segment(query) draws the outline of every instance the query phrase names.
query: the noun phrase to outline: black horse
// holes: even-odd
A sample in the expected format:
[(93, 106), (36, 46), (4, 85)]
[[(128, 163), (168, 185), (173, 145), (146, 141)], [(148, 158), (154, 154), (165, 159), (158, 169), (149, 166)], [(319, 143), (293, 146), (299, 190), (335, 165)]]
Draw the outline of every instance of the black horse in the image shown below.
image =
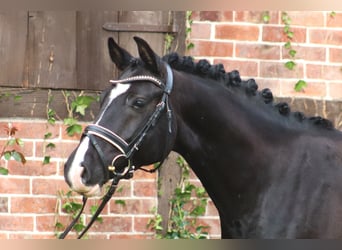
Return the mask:
[(100, 194), (102, 185), (114, 177), (128, 178), (141, 166), (163, 161), (172, 149), (184, 157), (201, 181), (219, 212), (221, 225), (222, 238), (342, 238), (342, 133), (334, 128), (331, 122), (320, 117), (307, 117), (299, 112), (291, 112), (287, 103), (275, 103), (270, 89), (257, 90), (257, 85), (253, 79), (242, 81), (237, 71), (225, 72), (223, 65), (210, 65), (207, 60), (201, 60), (195, 63), (190, 57), (182, 57), (172, 53), (162, 58), (155, 54), (146, 41), (135, 36), (140, 58), (134, 58), (124, 49), (118, 46), (112, 38), (108, 39), (109, 52), (112, 60), (123, 74), (101, 95), (101, 110), (94, 123), (86, 128), (79, 145), (71, 155), (65, 165), (65, 179), (74, 190), (87, 197)]

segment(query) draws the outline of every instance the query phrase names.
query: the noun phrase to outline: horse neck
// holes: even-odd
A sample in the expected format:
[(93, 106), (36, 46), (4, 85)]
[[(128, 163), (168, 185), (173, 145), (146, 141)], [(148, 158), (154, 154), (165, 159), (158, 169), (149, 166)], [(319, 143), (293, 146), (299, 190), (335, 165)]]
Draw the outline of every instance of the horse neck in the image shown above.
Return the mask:
[(174, 92), (172, 98), (172, 104), (177, 115), (177, 137), (174, 151), (178, 152), (185, 158), (200, 180), (212, 198), (219, 193), (233, 190), (242, 191), (246, 185), (252, 184), (256, 177), (256, 161), (259, 165), (263, 165), (263, 160), (262, 156), (267, 157), (269, 145), (268, 140), (259, 136), (263, 134), (261, 130), (267, 128), (261, 124), (268, 122), (260, 120), (254, 121), (257, 117), (256, 115), (250, 115), (253, 109), (253, 104), (248, 102), (248, 100), (243, 100), (224, 86), (220, 86), (216, 83), (217, 86), (211, 86), (202, 79), (195, 77), (187, 77), (179, 73), (175, 73), (175, 81)]

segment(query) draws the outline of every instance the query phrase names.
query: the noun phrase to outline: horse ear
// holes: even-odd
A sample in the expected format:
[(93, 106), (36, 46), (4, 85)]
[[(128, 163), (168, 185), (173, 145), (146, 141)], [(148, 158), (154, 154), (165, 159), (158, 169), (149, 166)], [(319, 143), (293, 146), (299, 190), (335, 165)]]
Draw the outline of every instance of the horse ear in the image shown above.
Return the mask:
[(146, 41), (139, 37), (136, 37), (135, 35), (134, 39), (137, 45), (139, 54), (142, 60), (152, 72), (157, 73), (159, 72), (159, 67), (160, 59), (158, 55), (154, 52)]
[(117, 44), (111, 36), (108, 40), (108, 47), (110, 56), (112, 61), (115, 63), (119, 70), (124, 70), (129, 64), (132, 58), (131, 54)]

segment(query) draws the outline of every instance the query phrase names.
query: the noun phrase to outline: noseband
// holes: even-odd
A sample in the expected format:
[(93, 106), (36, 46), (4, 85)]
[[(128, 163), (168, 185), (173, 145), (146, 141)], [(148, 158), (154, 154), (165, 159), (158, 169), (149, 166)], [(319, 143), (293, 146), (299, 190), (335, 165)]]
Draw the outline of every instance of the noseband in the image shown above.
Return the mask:
[[(168, 64), (165, 63), (167, 74), (166, 83), (164, 83), (160, 80), (152, 76), (144, 75), (140, 75), (118, 80), (109, 80), (113, 84), (143, 81), (151, 82), (164, 90), (160, 101), (156, 106), (154, 111), (149, 118), (143, 127), (139, 129), (134, 138), (129, 142), (126, 141), (114, 132), (104, 127), (97, 124), (92, 124), (87, 126), (84, 131), (83, 136), (87, 136), (97, 152), (101, 160), (103, 167), (106, 168), (113, 173), (113, 181), (108, 191), (103, 198), (101, 203), (91, 220), (78, 237), (79, 240), (84, 235), (94, 222), (114, 193), (119, 182), (123, 178), (127, 179), (132, 178), (135, 168), (131, 163), (131, 159), (135, 152), (138, 151), (140, 146), (150, 129), (155, 126), (164, 109), (166, 109), (168, 124), (168, 131), (170, 135), (172, 132), (172, 112), (169, 103), (169, 96), (172, 90), (173, 84), (173, 76), (171, 68)], [(105, 154), (97, 142), (97, 138), (104, 140), (120, 151), (121, 153), (113, 158), (109, 165), (105, 159)], [(79, 213), (64, 232), (59, 237), (59, 239), (64, 239), (68, 233), (73, 227), (78, 220), (84, 209), (87, 199), (86, 197), (83, 197), (83, 205)], [(124, 157), (128, 163), (124, 169), (118, 169), (115, 165), (116, 161), (122, 157)]]

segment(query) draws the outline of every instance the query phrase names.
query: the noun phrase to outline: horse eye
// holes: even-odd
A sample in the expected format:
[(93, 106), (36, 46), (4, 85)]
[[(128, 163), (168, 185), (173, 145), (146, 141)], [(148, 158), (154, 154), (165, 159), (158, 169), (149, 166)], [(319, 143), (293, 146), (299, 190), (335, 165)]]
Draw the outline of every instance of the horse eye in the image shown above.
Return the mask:
[(143, 98), (138, 98), (134, 100), (132, 104), (132, 107), (138, 109), (143, 108), (145, 106), (146, 102)]

